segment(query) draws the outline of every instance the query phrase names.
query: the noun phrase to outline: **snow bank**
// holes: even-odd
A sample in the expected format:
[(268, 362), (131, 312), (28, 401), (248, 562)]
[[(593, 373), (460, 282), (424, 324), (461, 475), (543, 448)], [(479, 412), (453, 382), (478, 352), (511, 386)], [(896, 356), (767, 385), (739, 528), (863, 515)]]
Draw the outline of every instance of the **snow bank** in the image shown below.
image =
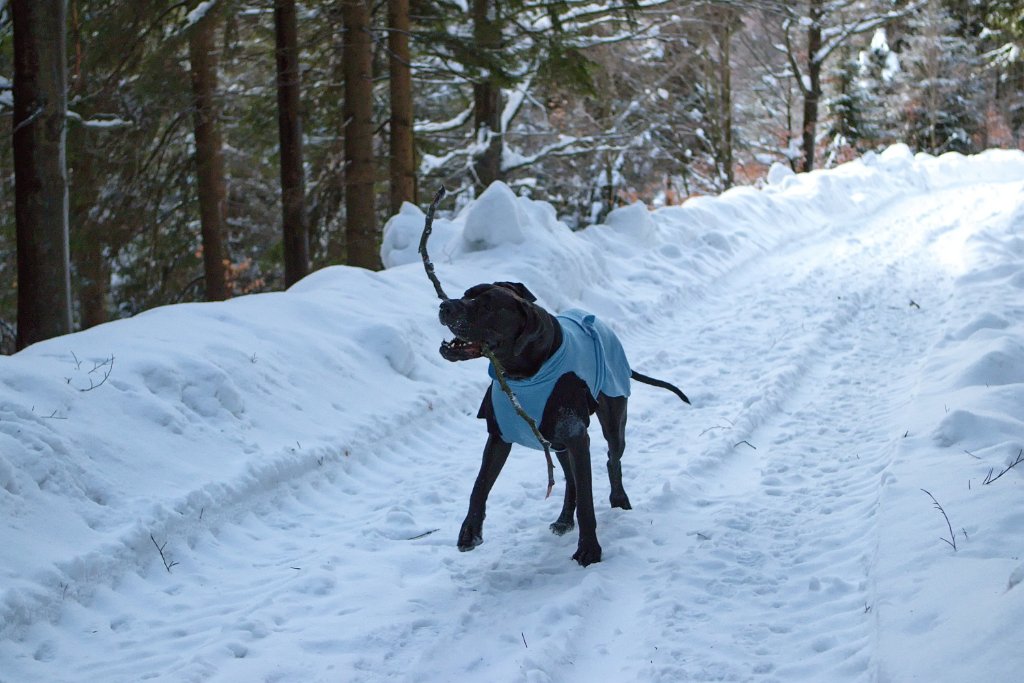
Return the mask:
[[(322, 468), (335, 478), (363, 465), (362, 454), (382, 439), (395, 439), (402, 424), (427, 411), (459, 412), (479, 397), (479, 367), (446, 364), (435, 351), (445, 332), (436, 319), (436, 300), (416, 253), (424, 215), (408, 203), (385, 227), (381, 274), (339, 266), (314, 273), (286, 292), (243, 297), (229, 302), (171, 306), (40, 344), (0, 361), (0, 546), (10, 550), (0, 556), (0, 640), (19, 641), (35, 623), (57, 624), (67, 603), (92, 604), (100, 588), (162, 568), (152, 545), (163, 542), (190, 543), (199, 519), (244, 517), (250, 499)], [(551, 205), (517, 196), (497, 183), (453, 217), (438, 216), (430, 249), (439, 277), (451, 296), (481, 281), (523, 280), (552, 311), (577, 306), (591, 309), (617, 328), (622, 320), (647, 318), (700, 297), (710, 283), (771, 248), (813, 235), (824, 222), (853, 221), (900, 197), (965, 183), (1024, 177), (1024, 154), (1004, 152), (930, 158), (898, 146), (829, 171), (791, 176), (777, 170), (765, 190), (742, 188), (652, 212), (637, 204), (612, 211), (605, 224), (574, 232), (558, 220)], [(984, 523), (1008, 530), (1022, 523), (1007, 482), (981, 487), (985, 471), (1003, 468), (1023, 445), (1022, 335), (1024, 274), (1020, 215), (998, 232), (974, 235), (957, 255), (971, 270), (960, 275), (965, 319), (955, 321), (929, 357), (918, 396), (920, 422), (909, 427), (902, 486), (930, 485), (969, 535)], [(951, 573), (933, 571), (937, 550), (933, 534), (919, 535), (918, 494), (892, 485), (889, 502), (894, 547), (910, 546), (912, 552), (881, 560), (893, 582), (923, 579), (936, 592)], [(961, 596), (982, 573), (996, 572), (1018, 602), (986, 601), (988, 625), (971, 635), (990, 652), (1011, 652), (1012, 615), (1020, 615), (1020, 559), (991, 546), (942, 559), (942, 570), (962, 572), (965, 558), (1000, 557), (955, 584)], [(914, 640), (913, 622), (883, 623), (915, 645), (887, 656), (909, 669), (955, 665), (938, 656), (929, 664), (918, 661), (936, 650)], [(944, 490), (937, 485), (951, 466), (973, 465), (972, 489)], [(974, 300), (995, 288), (1007, 293), (1004, 310), (971, 310)], [(398, 511), (393, 521), (399, 537), (413, 531)], [(956, 609), (969, 613), (967, 598), (955, 598)], [(1020, 477), (1024, 466), (1003, 478)]]
[[(907, 430), (892, 468), (884, 474), (876, 587), (878, 597), (881, 680), (1017, 680), (1022, 660), (1015, 653), (1003, 658), (993, 653), (1014, 653), (1018, 648), (1018, 630), (1024, 610), (1024, 593), (1018, 585), (1024, 569), (1019, 544), (1024, 523), (1020, 500), (1024, 463), (1016, 464), (1024, 448), (1024, 189), (1013, 201), (1020, 209), (995, 221), (996, 227), (975, 233), (960, 244), (966, 272), (955, 277), (953, 310), (958, 313), (922, 361), (919, 386), (909, 402)], [(1020, 177), (1016, 153), (988, 153), (989, 169), (972, 169), (947, 155), (928, 166), (929, 183), (950, 178), (969, 179), (972, 172), (989, 177)], [(938, 509), (923, 517), (920, 510), (931, 503), (924, 489), (942, 505), (953, 532)]]

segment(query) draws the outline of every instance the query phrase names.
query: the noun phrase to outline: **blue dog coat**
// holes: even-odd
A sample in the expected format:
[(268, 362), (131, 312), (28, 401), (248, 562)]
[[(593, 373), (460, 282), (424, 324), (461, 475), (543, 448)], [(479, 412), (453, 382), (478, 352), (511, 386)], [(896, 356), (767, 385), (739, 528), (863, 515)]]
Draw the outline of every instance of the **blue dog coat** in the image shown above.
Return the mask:
[[(585, 382), (594, 401), (602, 393), (609, 397), (628, 397), (630, 393), (630, 368), (620, 341), (610, 329), (593, 315), (579, 309), (569, 309), (556, 317), (563, 334), (562, 345), (541, 367), (535, 375), (524, 379), (506, 379), (525, 412), (540, 426), (546, 404), (559, 379), (567, 373), (574, 373)], [(539, 450), (543, 449), (527, 422), (518, 415), (496, 378), (493, 366), (489, 364), (489, 374), (493, 378), (490, 393), (494, 416), (504, 441)]]

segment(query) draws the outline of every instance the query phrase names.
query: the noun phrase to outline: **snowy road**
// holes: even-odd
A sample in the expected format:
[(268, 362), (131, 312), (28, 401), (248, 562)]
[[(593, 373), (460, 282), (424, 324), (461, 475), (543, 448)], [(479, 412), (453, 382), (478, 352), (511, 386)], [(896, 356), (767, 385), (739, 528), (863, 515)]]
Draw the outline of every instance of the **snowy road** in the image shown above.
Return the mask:
[[(460, 554), (454, 547), (484, 440), (484, 426), (474, 415), (484, 384), (484, 367), (454, 373), (450, 386), (428, 390), (417, 407), (378, 412), (359, 426), (364, 436), (307, 473), (287, 474), (228, 507), (195, 511), (175, 527), (172, 569), (151, 563), (95, 578), (87, 600), (51, 605), (60, 616), (35, 620), (0, 648), (0, 681), (511, 681), (887, 681), (890, 662), (880, 660), (880, 604), (896, 599), (880, 581), (880, 514), (894, 464), (909, 432), (914, 399), (930, 352), (963, 316), (955, 295), (967, 238), (992, 221), (1005, 221), (1021, 190), (1020, 180), (916, 193), (872, 205), (866, 215), (844, 216), (752, 255), (697, 286), (665, 287), (655, 302), (622, 307), (632, 313), (616, 323), (635, 369), (680, 384), (695, 404), (684, 409), (672, 395), (650, 387), (634, 386), (623, 469), (633, 511), (597, 507), (604, 561), (585, 570), (570, 561), (576, 535), (552, 536), (546, 526), (559, 514), (561, 485), (544, 501), (544, 463), (536, 452), (516, 448), (489, 500), (482, 547)], [(595, 501), (607, 501), (599, 429), (594, 422)], [(941, 520), (921, 501), (929, 535)]]

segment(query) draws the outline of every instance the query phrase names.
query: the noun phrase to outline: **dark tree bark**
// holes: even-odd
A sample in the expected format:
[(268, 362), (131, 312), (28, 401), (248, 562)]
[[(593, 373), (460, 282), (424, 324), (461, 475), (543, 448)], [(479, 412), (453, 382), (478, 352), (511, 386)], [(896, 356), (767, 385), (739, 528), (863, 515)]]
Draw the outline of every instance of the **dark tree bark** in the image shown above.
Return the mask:
[[(67, 145), (69, 181), (69, 221), (71, 260), (75, 267), (72, 277), (72, 294), (76, 304), (77, 324), (80, 329), (86, 329), (108, 321), (111, 271), (106, 249), (111, 245), (110, 227), (96, 218), (96, 207), (103, 187), (109, 180), (102, 167), (102, 159), (109, 154), (109, 140), (102, 134), (94, 133), (84, 126), (76, 126), (72, 123)], [(91, 80), (92, 73), (86, 62), (86, 48), (95, 45), (89, 40), (92, 36), (83, 30), (80, 9), (83, 0), (71, 0), (69, 4), (70, 16), (68, 46), (70, 66), (68, 88), (69, 100), (87, 92), (93, 103), (100, 101), (110, 102), (105, 93)], [(115, 105), (111, 102), (111, 111)]]
[(278, 114), (280, 149), (280, 164), (285, 285), (290, 286), (309, 273), (309, 249), (308, 226), (305, 208), (305, 181), (303, 165), (302, 132), (300, 113), (301, 78), (298, 45), (295, 0), (275, 0), (276, 57)]
[(194, 130), (196, 151), (197, 187), (200, 211), (206, 297), (210, 302), (229, 298), (225, 249), (223, 245), (226, 213), (226, 189), (221, 136), (218, 125), (218, 111), (215, 98), (217, 87), (217, 55), (215, 42), (216, 16), (212, 9), (190, 29), (189, 40), (190, 75), (194, 101)]
[(391, 115), (390, 120), (390, 209), (392, 214), (398, 214), (403, 202), (416, 203), (416, 181), (413, 124), (413, 100), (411, 72), (409, 0), (389, 0), (388, 4), (390, 92)]
[(72, 159), (72, 187), (69, 218), (71, 237), (71, 252), (75, 267), (74, 297), (77, 302), (78, 324), (81, 329), (86, 329), (109, 321), (108, 304), (110, 276), (110, 267), (105, 256), (105, 249), (109, 242), (103, 226), (91, 217), (99, 192), (98, 186), (102, 179), (94, 169), (94, 158), (91, 150), (101, 148), (95, 136), (90, 136), (85, 130), (77, 130), (67, 146)]
[(343, 112), (345, 123), (345, 184), (347, 261), (350, 265), (379, 270), (380, 264), (375, 209), (375, 162), (373, 144), (374, 130), (372, 114), (372, 39), (370, 31), (370, 11), (364, 0), (342, 0), (342, 13), (345, 32), (342, 58), (345, 90)]
[[(495, 181), (505, 179), (501, 166), (503, 143), (501, 131), (502, 99), (501, 89), (491, 73), (487, 73), (482, 80), (474, 84), (474, 129), (478, 142), (488, 143), (474, 160), (474, 171), (479, 185), (485, 188)], [(496, 11), (495, 0), (473, 0), (472, 9), (474, 45), (476, 50), (486, 57), (485, 62), (493, 61), (501, 46), (501, 36), (500, 27), (494, 15)]]
[(15, 212), (18, 270), (18, 348), (71, 331), (71, 310), (66, 153), (66, 0), (13, 0), (11, 7), (14, 35), (13, 132), (12, 138), (15, 176)]
[(819, 104), (822, 93), (821, 74), (823, 61), (821, 53), (822, 45), (822, 15), (821, 0), (811, 0), (809, 10), (809, 23), (807, 29), (808, 56), (807, 65), (807, 83), (801, 85), (804, 91), (802, 142), (804, 154), (803, 171), (807, 172), (813, 170), (815, 165), (815, 149), (819, 111)]

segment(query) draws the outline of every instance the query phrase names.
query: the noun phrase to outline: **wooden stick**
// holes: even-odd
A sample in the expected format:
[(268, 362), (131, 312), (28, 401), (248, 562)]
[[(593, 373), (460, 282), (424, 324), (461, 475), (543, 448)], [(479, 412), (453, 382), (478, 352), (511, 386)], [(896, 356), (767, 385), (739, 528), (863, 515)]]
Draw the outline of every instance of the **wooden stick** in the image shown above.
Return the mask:
[(422, 258), (427, 275), (432, 283), (439, 298), (443, 301), (450, 300), (444, 291), (435, 273), (434, 266), (427, 253), (427, 241), (432, 231), (432, 225), (436, 209), (446, 192), (445, 188), (441, 186), (435, 195), (426, 215), (425, 226), (421, 238), (419, 246), (419, 252)]
[[(547, 492), (545, 497), (549, 497), (554, 487), (554, 469), (550, 451), (551, 444), (540, 432), (536, 423), (532, 418), (523, 408), (507, 382), (505, 371), (501, 363), (489, 348), (482, 346), (481, 350), (483, 355), (490, 361), (495, 370), (496, 377), (502, 390), (508, 397), (517, 414), (526, 421), (534, 435), (543, 448), (547, 462), (548, 482)], [(438, 296), (443, 301), (449, 300), (441, 285), (427, 251), (427, 242), (432, 230), (432, 224), (437, 207), (447, 192), (443, 186), (436, 193), (427, 211), (425, 225), (418, 248), (427, 275), (433, 285)]]
[(490, 361), (495, 369), (495, 374), (501, 388), (508, 397), (517, 414), (527, 422), (538, 441), (543, 447), (546, 459), (548, 476), (548, 485), (545, 498), (549, 497), (554, 487), (554, 469), (550, 451), (551, 444), (540, 432), (534, 420), (522, 407), (514, 393), (507, 383), (503, 366), (500, 362), (488, 348), (483, 347), (482, 352)]

